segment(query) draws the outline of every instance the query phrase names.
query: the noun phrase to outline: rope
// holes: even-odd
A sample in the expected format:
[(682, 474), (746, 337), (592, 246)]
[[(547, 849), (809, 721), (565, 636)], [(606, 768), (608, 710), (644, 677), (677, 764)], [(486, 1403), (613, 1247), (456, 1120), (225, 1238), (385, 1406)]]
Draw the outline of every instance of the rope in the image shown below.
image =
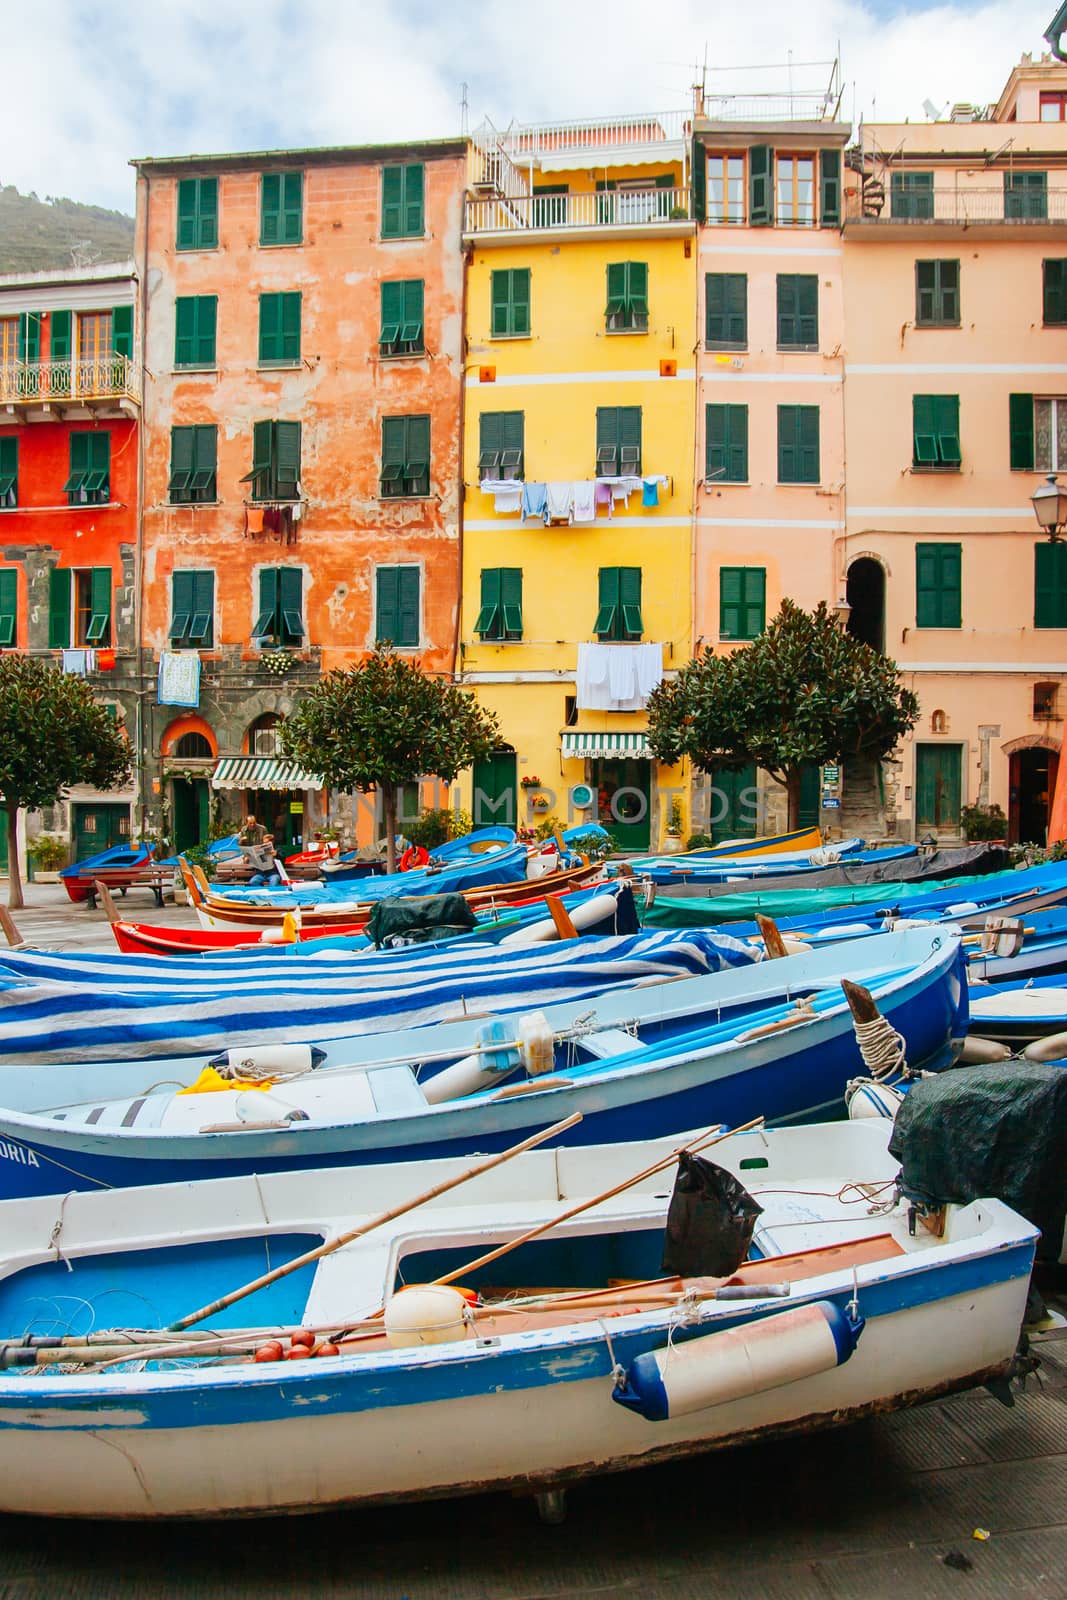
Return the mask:
[(597, 1319), (605, 1338), (611, 1365), (611, 1375), (613, 1387), (620, 1387), (627, 1379), (627, 1369), (618, 1362), (615, 1353), (610, 1332), (603, 1319)]
[(907, 1073), (906, 1041), (884, 1016), (879, 1015), (870, 1022), (853, 1021), (854, 1030), (864, 1064), (873, 1079), (878, 1082)]
[(60, 1245), (60, 1239), (64, 1225), (65, 1207), (72, 1191), (68, 1191), (62, 1196), (59, 1211), (48, 1241), (48, 1248), (54, 1251), (56, 1263), (62, 1262), (67, 1268), (68, 1272), (73, 1272), (73, 1267), (70, 1261), (63, 1255)]

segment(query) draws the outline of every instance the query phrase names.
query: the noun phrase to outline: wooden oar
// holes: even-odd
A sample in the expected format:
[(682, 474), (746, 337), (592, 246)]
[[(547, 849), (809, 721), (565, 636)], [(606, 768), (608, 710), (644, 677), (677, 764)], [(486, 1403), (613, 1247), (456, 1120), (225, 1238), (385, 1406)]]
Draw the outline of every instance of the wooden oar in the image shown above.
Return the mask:
[(26, 948), (26, 942), (22, 937), (10, 913), (6, 907), (0, 906), (0, 926), (7, 940), (9, 946), (15, 949)]
[(767, 959), (776, 959), (786, 957), (788, 952), (781, 933), (774, 919), (761, 913), (757, 913), (755, 919), (766, 951)]
[(316, 1261), (402, 1215), (568, 1130), (582, 1120), (582, 1113), (575, 1113), (498, 1154), (473, 1165), (456, 1176), (436, 1185), (403, 1203), (377, 1215), (368, 1221), (297, 1257), (230, 1293), (169, 1325), (168, 1332), (179, 1332), (227, 1307), (309, 1263)]

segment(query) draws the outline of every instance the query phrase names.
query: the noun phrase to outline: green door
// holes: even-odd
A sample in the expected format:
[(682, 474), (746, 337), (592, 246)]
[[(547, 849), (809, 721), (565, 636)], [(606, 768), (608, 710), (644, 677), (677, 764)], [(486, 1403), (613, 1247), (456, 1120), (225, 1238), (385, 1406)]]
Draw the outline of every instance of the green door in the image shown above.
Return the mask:
[(130, 809), (128, 804), (91, 802), (74, 805), (75, 860), (81, 861), (112, 847), (130, 844)]
[(821, 764), (808, 762), (802, 768), (798, 817), (798, 827), (805, 828), (818, 826), (819, 822), (821, 791)]
[[(304, 820), (304, 795), (302, 791), (260, 790), (246, 792), (248, 800), (248, 815), (253, 815), (273, 837), (275, 853), (283, 858), (303, 850)], [(294, 805), (299, 807), (298, 811), (293, 810)]]
[(475, 828), (497, 826), (515, 827), (517, 823), (517, 762), (514, 750), (499, 750), (492, 753), (486, 760), (476, 763), (473, 770), (473, 798), (472, 815)]
[(961, 800), (962, 747), (958, 745), (921, 744), (916, 747), (916, 802), (915, 825), (917, 831), (929, 829), (958, 832)]
[(651, 833), (650, 777), (651, 765), (647, 760), (631, 758), (604, 758), (593, 762), (593, 783), (598, 793), (598, 822), (609, 831), (621, 851), (647, 851), (650, 845)]
[(206, 779), (177, 779), (173, 779), (174, 850), (180, 853), (208, 841), (209, 814), (208, 784)]
[(756, 837), (758, 815), (755, 765), (750, 763), (737, 770), (720, 769), (712, 774), (710, 810), (710, 830), (713, 842), (717, 844), (727, 840)]

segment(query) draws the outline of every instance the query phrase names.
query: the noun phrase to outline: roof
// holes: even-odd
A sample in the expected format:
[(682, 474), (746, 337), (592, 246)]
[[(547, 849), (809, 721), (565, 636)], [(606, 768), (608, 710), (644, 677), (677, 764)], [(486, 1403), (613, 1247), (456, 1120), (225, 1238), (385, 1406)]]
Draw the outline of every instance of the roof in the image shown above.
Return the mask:
[(426, 139), (397, 143), (263, 150), (259, 151), (135, 158), (128, 163), (139, 171), (167, 173), (189, 169), (246, 170), (267, 166), (308, 165), (339, 165), (416, 158), (430, 159), (465, 156), (468, 144), (466, 137), (451, 137), (442, 139)]
[(12, 289), (25, 286), (33, 288), (71, 284), (87, 284), (132, 279), (136, 276), (135, 265), (131, 258), (120, 262), (98, 263), (82, 268), (70, 267), (29, 272), (23, 271), (0, 275), (0, 289)]

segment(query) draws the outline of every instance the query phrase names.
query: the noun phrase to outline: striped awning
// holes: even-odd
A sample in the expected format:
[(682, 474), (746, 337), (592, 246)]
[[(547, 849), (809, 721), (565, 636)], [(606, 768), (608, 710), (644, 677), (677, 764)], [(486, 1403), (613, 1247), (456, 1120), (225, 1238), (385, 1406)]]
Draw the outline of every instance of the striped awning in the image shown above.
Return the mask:
[(578, 759), (620, 756), (654, 760), (644, 732), (583, 731), (579, 732), (562, 732), (562, 759)]
[(212, 788), (230, 790), (316, 790), (324, 787), (322, 779), (304, 772), (296, 763), (276, 758), (258, 757), (232, 757), (219, 760), (211, 777)]

